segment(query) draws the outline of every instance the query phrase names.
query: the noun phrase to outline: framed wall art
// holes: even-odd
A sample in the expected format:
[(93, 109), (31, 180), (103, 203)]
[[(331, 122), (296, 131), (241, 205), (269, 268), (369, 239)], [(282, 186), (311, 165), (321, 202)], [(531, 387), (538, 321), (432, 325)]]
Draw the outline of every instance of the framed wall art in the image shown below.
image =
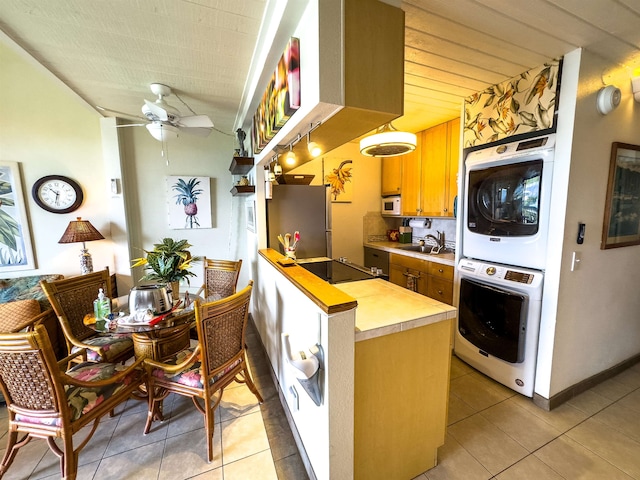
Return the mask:
[(640, 146), (615, 142), (612, 144), (606, 201), (602, 236), (601, 249), (627, 246), (640, 244)]
[(211, 196), (210, 195), (210, 177), (169, 176), (166, 180), (167, 184), (168, 211), (169, 221), (169, 228), (174, 229), (195, 229), (212, 228)]
[(22, 184), (19, 166), (18, 162), (0, 162), (0, 271), (12, 271), (36, 269), (31, 242), (31, 236), (22, 188)]
[(255, 204), (255, 200), (246, 200), (245, 204), (246, 220), (247, 229), (255, 234), (256, 231), (256, 225)]

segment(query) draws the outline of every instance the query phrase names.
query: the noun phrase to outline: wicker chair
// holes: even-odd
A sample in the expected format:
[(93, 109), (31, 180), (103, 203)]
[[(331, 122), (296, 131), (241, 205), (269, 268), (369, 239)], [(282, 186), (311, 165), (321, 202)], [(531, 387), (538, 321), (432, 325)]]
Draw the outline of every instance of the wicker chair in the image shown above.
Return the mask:
[[(52, 452), (60, 458), (61, 479), (72, 480), (76, 478), (79, 452), (88, 442), (96, 430), (101, 418), (127, 399), (142, 383), (144, 376), (140, 365), (143, 360), (139, 360), (125, 370), (118, 372), (114, 364), (89, 362), (77, 365), (68, 372), (64, 372), (64, 367), (69, 361), (69, 357), (56, 361), (45, 327), (38, 324), (32, 332), (0, 334), (0, 388), (7, 399), (8, 421), (7, 447), (0, 465), (0, 478), (6, 473), (20, 448), (29, 443), (32, 438), (44, 438)], [(79, 445), (74, 445), (73, 435), (82, 428), (91, 424), (89, 432)], [(56, 444), (56, 438), (62, 439)]]
[(242, 263), (241, 259), (236, 261), (207, 259), (203, 257), (204, 273), (204, 298), (216, 295), (223, 297), (229, 296), (236, 293), (236, 288)]
[[(195, 302), (196, 325), (198, 333), (198, 343), (196, 347), (180, 352), (164, 364), (148, 358), (144, 360), (147, 373), (149, 393), (149, 410), (144, 434), (149, 432), (157, 410), (158, 403), (163, 401), (170, 392), (191, 397), (196, 408), (204, 415), (208, 449), (208, 462), (213, 461), (214, 412), (222, 398), (223, 391), (231, 382), (245, 383), (261, 404), (263, 400), (252, 381), (245, 355), (244, 340), (253, 281), (238, 293), (220, 300), (202, 304), (198, 301)], [(217, 391), (218, 397), (213, 398)]]
[(85, 315), (93, 312), (93, 302), (97, 297), (100, 287), (104, 290), (107, 297), (111, 298), (111, 285), (108, 268), (101, 271), (55, 281), (42, 281), (41, 285), (55, 312), (61, 325), (67, 344), (68, 352), (72, 353), (80, 349), (85, 349), (87, 356), (86, 360), (96, 361), (117, 362), (124, 361), (134, 355), (133, 342), (129, 335), (123, 334), (99, 334), (85, 325), (83, 320)]

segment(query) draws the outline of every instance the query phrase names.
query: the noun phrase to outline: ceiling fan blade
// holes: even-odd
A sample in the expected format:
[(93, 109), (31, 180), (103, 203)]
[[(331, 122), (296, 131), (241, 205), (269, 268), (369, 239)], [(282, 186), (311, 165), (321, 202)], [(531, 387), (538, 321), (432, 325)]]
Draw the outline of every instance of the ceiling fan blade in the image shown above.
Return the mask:
[(114, 110), (109, 109), (96, 105), (96, 108), (101, 111), (113, 113), (125, 118), (133, 118), (143, 120), (148, 120), (144, 117), (140, 116)]
[[(166, 110), (160, 106), (153, 102), (151, 102), (145, 99), (145, 104), (148, 110), (161, 121), (168, 121), (168, 115)], [(144, 112), (144, 106), (143, 108), (143, 114)]]
[(130, 127), (145, 126), (148, 124), (144, 124), (140, 123), (141, 124), (127, 124), (115, 125), (116, 128)]
[(193, 115), (191, 116), (180, 117), (178, 120), (178, 126), (183, 127), (212, 128), (214, 125), (213, 123), (207, 115)]
[(211, 132), (213, 128), (197, 127), (188, 127), (180, 126), (179, 128), (181, 132), (183, 132), (189, 134), (203, 137), (207, 137)]

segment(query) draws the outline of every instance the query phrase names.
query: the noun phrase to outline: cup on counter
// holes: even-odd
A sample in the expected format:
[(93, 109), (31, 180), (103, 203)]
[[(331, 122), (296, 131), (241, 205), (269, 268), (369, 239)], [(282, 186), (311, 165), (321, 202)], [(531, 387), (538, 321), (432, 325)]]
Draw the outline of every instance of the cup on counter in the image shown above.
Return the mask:
[(292, 247), (285, 247), (284, 252), (284, 253), (286, 257), (291, 259), (294, 260), (296, 259), (296, 249)]

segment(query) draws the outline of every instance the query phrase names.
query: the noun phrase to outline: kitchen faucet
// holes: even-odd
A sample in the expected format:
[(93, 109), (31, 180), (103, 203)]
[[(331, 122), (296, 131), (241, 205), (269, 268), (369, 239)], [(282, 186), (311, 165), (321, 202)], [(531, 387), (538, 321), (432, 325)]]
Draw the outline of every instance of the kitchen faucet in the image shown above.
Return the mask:
[(436, 243), (438, 250), (446, 249), (445, 248), (445, 235), (444, 231), (436, 231), (438, 236), (437, 237), (431, 234), (428, 234), (424, 236), (424, 240), (428, 239), (429, 238), (433, 239)]

